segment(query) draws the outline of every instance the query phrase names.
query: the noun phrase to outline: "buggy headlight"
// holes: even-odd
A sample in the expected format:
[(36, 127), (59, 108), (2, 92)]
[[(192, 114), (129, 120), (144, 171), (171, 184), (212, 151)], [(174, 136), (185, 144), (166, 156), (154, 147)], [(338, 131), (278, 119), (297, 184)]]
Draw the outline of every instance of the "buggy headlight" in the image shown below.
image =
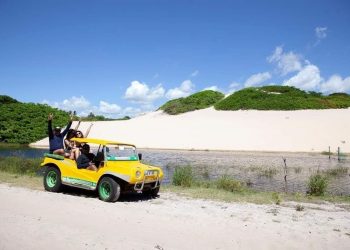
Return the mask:
[(140, 178), (141, 174), (141, 172), (140, 171), (136, 171), (136, 178)]

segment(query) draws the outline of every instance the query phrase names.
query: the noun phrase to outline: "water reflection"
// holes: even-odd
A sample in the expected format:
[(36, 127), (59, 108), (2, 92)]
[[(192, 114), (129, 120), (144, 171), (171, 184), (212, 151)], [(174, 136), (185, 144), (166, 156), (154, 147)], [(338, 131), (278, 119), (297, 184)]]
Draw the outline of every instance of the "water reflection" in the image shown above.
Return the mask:
[[(305, 193), (307, 190), (307, 183), (310, 176), (311, 175), (321, 171), (329, 177), (328, 192), (339, 195), (350, 195), (350, 160), (344, 157), (340, 162), (335, 156), (329, 159), (327, 155), (323, 155), (316, 153), (273, 153), (249, 152), (198, 151), (163, 150), (138, 149), (143, 155), (143, 162), (163, 168), (165, 176), (164, 184), (170, 183), (174, 171), (177, 166), (192, 166), (195, 174), (199, 178), (213, 180), (225, 174), (242, 181), (256, 190), (273, 191), (284, 191)], [(48, 150), (46, 149), (21, 148), (19, 149), (0, 149), (0, 156), (12, 156), (28, 158), (41, 158)], [(285, 172), (284, 157), (286, 160), (286, 181), (284, 180)], [(334, 170), (340, 169), (346, 170), (338, 172)]]

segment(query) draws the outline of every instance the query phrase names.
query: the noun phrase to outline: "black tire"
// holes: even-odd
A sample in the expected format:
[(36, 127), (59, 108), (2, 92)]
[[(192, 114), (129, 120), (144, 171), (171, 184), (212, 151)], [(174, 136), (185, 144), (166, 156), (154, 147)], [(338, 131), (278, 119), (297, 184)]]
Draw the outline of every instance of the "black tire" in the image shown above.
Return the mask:
[(60, 171), (57, 168), (53, 167), (48, 167), (44, 175), (43, 181), (44, 187), (46, 191), (55, 192), (59, 192), (61, 189), (62, 188), (61, 175)]
[(102, 201), (111, 202), (116, 202), (119, 198), (121, 193), (121, 189), (119, 183), (112, 178), (110, 177), (103, 177), (99, 183), (98, 186), (98, 191), (99, 197)]
[(152, 197), (157, 197), (160, 189), (160, 186), (158, 186), (158, 187), (154, 189), (150, 189), (143, 192), (144, 194)]

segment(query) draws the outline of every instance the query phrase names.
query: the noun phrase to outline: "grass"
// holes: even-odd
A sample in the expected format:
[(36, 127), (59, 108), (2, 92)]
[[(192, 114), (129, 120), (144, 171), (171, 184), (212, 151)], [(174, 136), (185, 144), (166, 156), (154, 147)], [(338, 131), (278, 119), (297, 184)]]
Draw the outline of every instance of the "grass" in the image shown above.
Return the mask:
[(39, 169), (42, 159), (40, 158), (32, 159), (16, 157), (0, 157), (0, 171), (16, 174), (21, 175), (25, 175), (34, 176)]
[(325, 194), (328, 184), (327, 178), (324, 176), (320, 174), (316, 174), (311, 176), (310, 176), (308, 184), (309, 194), (319, 196), (321, 196)]
[(324, 96), (319, 93), (303, 91), (294, 87), (286, 86), (266, 86), (257, 88), (253, 87), (243, 89), (234, 93), (218, 102), (213, 106), (218, 110), (247, 110), (251, 109), (258, 110), (290, 110), (313, 109), (347, 108), (350, 107), (350, 96), (344, 93), (340, 93), (327, 96)]
[(168, 101), (168, 102), (163, 105), (159, 108), (168, 114), (173, 115), (179, 114), (191, 111), (207, 108), (214, 105), (216, 103), (220, 100), (224, 98), (224, 94), (221, 93), (216, 91), (209, 90), (205, 90), (194, 94), (189, 96), (185, 98), (180, 98)]
[[(350, 196), (333, 196), (325, 193), (321, 196), (297, 193), (293, 194), (289, 193), (267, 192), (253, 190), (243, 183), (229, 176), (225, 175), (216, 180), (199, 180), (195, 179), (193, 171), (190, 166), (176, 168), (173, 179), (172, 185), (163, 185), (161, 190), (172, 192), (189, 197), (212, 200), (216, 200), (230, 202), (244, 202), (260, 204), (280, 204), (284, 201), (292, 201), (316, 203), (327, 201), (335, 203), (350, 203)], [(35, 175), (39, 167), (41, 159), (27, 159), (12, 157), (0, 157), (0, 183), (9, 183), (10, 185), (19, 186), (35, 189), (42, 189), (42, 177)]]
[(43, 181), (42, 177), (36, 176), (32, 176), (15, 174), (2, 171), (0, 171), (0, 183), (6, 183), (10, 185), (11, 186), (18, 186), (32, 189), (41, 190), (43, 189), (43, 186), (42, 181)]
[(258, 174), (259, 176), (263, 176), (268, 178), (272, 178), (274, 176), (278, 173), (278, 170), (276, 168), (272, 168), (268, 167), (269, 168), (264, 168), (260, 169)]
[[(313, 202), (320, 202), (324, 201), (337, 202), (345, 202), (350, 203), (350, 196), (334, 196), (326, 194), (325, 192), (327, 185), (323, 187), (323, 176), (319, 177), (314, 177), (315, 179), (310, 178), (310, 182), (312, 187), (310, 194), (269, 192), (257, 191), (253, 190), (243, 183), (227, 175), (222, 176), (216, 180), (201, 180), (195, 179), (192, 169), (189, 165), (185, 167), (180, 167), (176, 168), (172, 181), (173, 185), (162, 186), (162, 190), (173, 192), (194, 198), (197, 198), (213, 200), (218, 200), (230, 202), (247, 202), (261, 204), (275, 204), (279, 205), (284, 201)], [(320, 195), (322, 192), (322, 198)]]
[(295, 174), (300, 174), (302, 171), (302, 167), (295, 167), (294, 170)]
[(346, 167), (336, 167), (338, 168), (327, 169), (325, 172), (326, 175), (332, 177), (337, 177), (347, 175), (349, 169)]
[(230, 177), (226, 175), (223, 175), (223, 176), (216, 180), (216, 185), (218, 189), (220, 189), (232, 192), (239, 192), (243, 190), (243, 186), (241, 182)]
[[(221, 189), (217, 189), (214, 184), (209, 187), (195, 186), (189, 187), (185, 187), (170, 185), (165, 185), (167, 186), (162, 186), (161, 190), (167, 192), (171, 192), (187, 197), (198, 199), (214, 200), (218, 201), (231, 202), (244, 202), (258, 204), (273, 204), (286, 202), (290, 201), (294, 201), (306, 203), (322, 203), (326, 201), (334, 203), (350, 203), (350, 196), (334, 196), (326, 194), (322, 196), (316, 196), (305, 194), (295, 193), (297, 194), (287, 193), (266, 192), (260, 191), (256, 191), (245, 187), (242, 191), (238, 192), (232, 192)], [(276, 194), (278, 194), (278, 199), (276, 199)]]
[(20, 149), (24, 147), (28, 147), (28, 145), (26, 144), (10, 143), (8, 143), (0, 142), (0, 149)]
[(173, 185), (178, 186), (187, 187), (191, 187), (194, 183), (194, 177), (192, 169), (190, 166), (187, 166), (183, 167), (176, 167), (173, 175), (172, 180)]

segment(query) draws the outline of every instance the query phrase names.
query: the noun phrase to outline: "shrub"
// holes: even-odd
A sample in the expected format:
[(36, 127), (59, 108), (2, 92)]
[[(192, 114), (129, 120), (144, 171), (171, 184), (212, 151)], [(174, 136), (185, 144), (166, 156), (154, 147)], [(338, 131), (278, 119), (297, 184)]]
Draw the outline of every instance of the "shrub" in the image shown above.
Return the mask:
[(223, 176), (216, 180), (216, 184), (218, 189), (221, 189), (232, 192), (238, 191), (242, 191), (243, 187), (241, 182), (237, 180), (233, 179), (226, 175), (223, 175)]
[(272, 194), (272, 198), (274, 201), (276, 205), (280, 205), (280, 204), (282, 201), (281, 195), (279, 193), (275, 192), (273, 193)]
[(168, 101), (168, 102), (163, 105), (159, 108), (168, 114), (174, 115), (191, 111), (207, 108), (213, 105), (223, 98), (224, 98), (224, 94), (221, 93), (216, 91), (209, 90), (205, 90), (194, 94), (189, 96), (185, 98), (180, 98)]
[(321, 175), (322, 174), (317, 174), (310, 176), (308, 184), (308, 189), (309, 194), (319, 196), (324, 195), (328, 185), (328, 182), (326, 177)]
[(300, 204), (297, 204), (296, 207), (296, 211), (303, 211), (304, 210), (304, 206)]
[(173, 175), (172, 180), (173, 185), (178, 186), (186, 187), (190, 187), (193, 185), (194, 181), (194, 177), (192, 169), (190, 166), (187, 166), (183, 167), (176, 167)]
[(340, 94), (327, 96), (323, 96), (319, 93), (313, 92), (306, 92), (294, 87), (286, 86), (267, 86), (256, 88), (246, 88), (236, 92), (216, 103), (214, 106), (217, 110), (237, 110), (241, 109), (245, 110), (249, 109), (262, 110), (289, 110), (312, 109), (346, 108), (350, 106), (350, 96), (348, 95)]

